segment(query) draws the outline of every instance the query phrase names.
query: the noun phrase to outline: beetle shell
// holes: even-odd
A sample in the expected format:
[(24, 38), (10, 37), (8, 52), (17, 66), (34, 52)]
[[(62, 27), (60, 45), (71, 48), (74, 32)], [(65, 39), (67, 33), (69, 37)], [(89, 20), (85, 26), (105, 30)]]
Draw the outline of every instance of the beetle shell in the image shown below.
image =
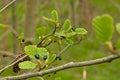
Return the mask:
[(46, 54), (43, 58), (43, 60), (46, 60), (47, 59), (47, 55)]
[(56, 60), (62, 60), (61, 56), (59, 55), (57, 55), (56, 58)]
[(34, 55), (36, 59), (40, 59), (40, 56), (37, 54)]

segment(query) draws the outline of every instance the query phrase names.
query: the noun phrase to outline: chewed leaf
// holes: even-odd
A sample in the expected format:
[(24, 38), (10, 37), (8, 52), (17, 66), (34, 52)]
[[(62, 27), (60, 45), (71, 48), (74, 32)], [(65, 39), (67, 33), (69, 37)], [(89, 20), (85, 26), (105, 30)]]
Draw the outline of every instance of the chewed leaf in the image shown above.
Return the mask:
[(8, 26), (9, 25), (1, 24), (0, 23), (0, 28), (7, 28)]
[(46, 57), (49, 58), (49, 53), (46, 48), (37, 48), (37, 52), (40, 56), (41, 58), (42, 56), (42, 60), (44, 56), (48, 56)]
[(34, 57), (37, 52), (37, 47), (34, 45), (28, 45), (30, 46), (25, 46), (25, 48), (24, 49), (26, 54), (30, 57), (34, 59), (36, 58)]
[(24, 69), (33, 69), (38, 65), (30, 61), (25, 61), (20, 63), (19, 64), (19, 68)]
[(113, 23), (113, 18), (109, 15), (105, 15), (101, 16), (98, 16), (94, 18), (92, 22), (92, 26), (97, 38), (100, 42), (106, 42), (111, 40), (113, 35), (114, 28)]
[(58, 14), (56, 10), (53, 10), (51, 13), (54, 21), (58, 22)]
[(120, 34), (120, 23), (117, 23), (116, 25), (116, 29), (119, 34)]
[(64, 23), (62, 27), (62, 30), (66, 32), (67, 32), (72, 28), (71, 23), (69, 19), (67, 19)]
[(79, 34), (83, 35), (87, 34), (87, 31), (83, 28), (76, 28), (75, 31), (78, 35)]
[[(24, 49), (26, 54), (30, 57), (34, 59), (39, 59), (43, 59), (44, 56), (48, 56), (46, 57), (49, 58), (49, 53), (46, 48), (39, 48), (34, 45), (29, 45), (24, 47), (26, 48)], [(37, 56), (36, 57), (36, 55), (37, 55)], [(38, 57), (39, 57), (40, 58), (38, 58)]]

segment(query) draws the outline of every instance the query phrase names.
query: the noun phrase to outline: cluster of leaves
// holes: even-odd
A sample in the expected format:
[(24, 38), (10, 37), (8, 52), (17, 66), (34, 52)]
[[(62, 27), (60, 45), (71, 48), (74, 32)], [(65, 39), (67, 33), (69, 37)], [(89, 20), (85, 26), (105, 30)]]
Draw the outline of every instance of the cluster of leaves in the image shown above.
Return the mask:
[[(73, 43), (75, 41), (72, 41), (71, 37), (75, 36), (76, 35), (86, 35), (87, 33), (87, 31), (83, 28), (79, 28), (81, 27), (76, 28), (72, 27), (71, 22), (69, 19), (66, 19), (63, 24), (64, 25), (60, 25), (58, 18), (58, 14), (57, 11), (54, 10), (51, 12), (52, 18), (43, 17), (43, 19), (47, 21), (55, 24), (55, 27), (53, 28), (57, 29), (54, 34), (53, 33), (52, 39), (57, 42), (62, 40), (59, 39), (65, 39), (63, 40), (69, 43)], [(41, 39), (44, 37), (47, 31), (46, 32), (46, 27), (39, 27), (41, 28), (37, 28), (37, 32), (40, 37), (41, 35)], [(51, 40), (51, 37), (50, 38)]]
[[(54, 10), (51, 12), (52, 18), (43, 17), (46, 21), (51, 22), (55, 24), (55, 32), (54, 32), (49, 36), (53, 36), (48, 39), (55, 40), (63, 40), (60, 38), (64, 38), (64, 40), (65, 40), (71, 44), (72, 43), (74, 43), (74, 41), (72, 41), (71, 37), (75, 36), (76, 35), (80, 35), (82, 36), (87, 34), (87, 31), (83, 28), (77, 28), (75, 29), (73, 28), (69, 19), (66, 19), (64, 23), (62, 24), (64, 25), (58, 25), (61, 23), (59, 23), (57, 11)], [(109, 15), (101, 15), (103, 16), (98, 16), (93, 19), (92, 26), (97, 38), (99, 42), (104, 43), (102, 44), (107, 44), (108, 47), (111, 52), (115, 52), (112, 43), (111, 39), (113, 38), (114, 28), (113, 22), (113, 18)], [(39, 47), (38, 49), (38, 47), (34, 45), (30, 45), (25, 47), (25, 53), (31, 58), (38, 61), (38, 62), (46, 65), (50, 65), (48, 64), (55, 60), (56, 56), (56, 54), (54, 54), (51, 56), (49, 56), (49, 53), (45, 47)], [(24, 61), (26, 62), (21, 62), (19, 65), (20, 68), (25, 69), (32, 69), (36, 67), (37, 65), (37, 64), (30, 61)], [(47, 37), (45, 36), (46, 32), (46, 28), (45, 27), (41, 27), (37, 29), (37, 32), (41, 38), (46, 39), (43, 37)], [(119, 22), (116, 26), (116, 30), (120, 35), (120, 24)], [(119, 48), (120, 48), (119, 43), (120, 45), (120, 41), (119, 39), (116, 43), (116, 47)], [(28, 66), (25, 65), (27, 64)], [(40, 63), (39, 65), (41, 65)]]
[[(65, 40), (71, 44), (72, 43), (73, 43), (75, 42), (71, 40), (71, 36), (72, 37), (76, 35), (78, 35), (83, 36), (87, 34), (87, 31), (83, 28), (77, 28), (75, 29), (73, 28), (69, 19), (65, 20), (65, 23), (64, 21), (63, 25), (60, 26), (60, 24), (58, 18), (58, 14), (56, 10), (54, 10), (51, 12), (52, 18), (43, 17), (43, 19), (49, 22), (54, 23), (55, 26), (54, 29), (53, 33), (46, 35), (45, 36), (46, 32), (46, 28), (44, 27), (37, 28), (37, 30), (36, 30), (41, 39), (40, 38), (40, 43), (42, 44), (35, 45), (31, 45), (25, 46), (24, 50), (27, 55), (32, 59), (34, 60), (32, 61), (26, 61), (19, 63), (19, 67), (22, 69), (33, 69), (37, 67), (42, 68), (44, 66), (49, 66), (49, 64), (51, 64), (54, 60), (59, 59), (57, 60), (61, 60), (60, 56), (55, 54), (53, 54), (50, 56), (48, 51), (43, 45), (48, 43), (50, 41), (57, 41), (55, 42), (62, 40), (64, 37), (64, 41)], [(19, 37), (20, 41), (22, 37), (23, 39), (23, 36)]]

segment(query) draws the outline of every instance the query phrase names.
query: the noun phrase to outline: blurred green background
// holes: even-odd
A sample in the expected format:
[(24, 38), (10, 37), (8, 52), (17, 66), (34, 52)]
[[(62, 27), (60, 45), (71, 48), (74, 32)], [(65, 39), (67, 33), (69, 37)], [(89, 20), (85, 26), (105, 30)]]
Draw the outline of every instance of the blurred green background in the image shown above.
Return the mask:
[[(88, 34), (85, 39), (79, 44), (73, 46), (68, 49), (62, 56), (62, 60), (56, 63), (55, 67), (56, 66), (67, 63), (67, 62), (78, 61), (82, 61), (95, 59), (110, 55), (110, 53), (106, 51), (106, 48), (102, 45), (98, 43), (96, 39), (93, 31), (91, 26), (92, 19), (96, 16), (104, 14), (110, 14), (114, 19), (114, 24), (118, 22), (120, 22), (120, 16), (119, 18), (120, 12), (120, 0), (38, 0), (39, 4), (37, 19), (37, 23), (36, 28), (43, 26), (47, 26), (48, 32), (48, 33), (51, 32), (51, 26), (53, 26), (53, 25), (43, 20), (42, 17), (45, 16), (50, 17), (50, 12), (55, 9), (56, 10), (58, 11), (59, 16), (59, 20), (62, 24), (63, 23), (65, 19), (70, 19), (74, 27), (83, 27), (88, 30)], [(114, 61), (113, 61), (110, 63), (105, 63), (92, 66), (89, 66), (85, 67), (87, 74), (87, 80), (119, 80), (120, 76), (120, 70), (119, 72), (120, 67), (119, 62), (120, 60), (118, 59)], [(7, 51), (14, 52), (14, 47), (15, 47), (14, 43), (16, 40), (16, 44), (18, 44), (17, 39), (15, 39), (9, 29), (0, 29), (0, 69), (9, 63), (9, 61), (13, 59), (14, 58), (10, 56), (4, 57), (4, 53), (1, 51)], [(79, 68), (69, 69), (62, 71), (55, 73), (57, 74), (52, 74), (49, 76), (44, 76), (45, 80), (83, 80), (82, 77), (83, 68), (81, 67)], [(25, 25), (24, 26), (25, 20), (25, 14), (26, 10), (25, 5), (26, 7), (25, 0), (16, 0), (15, 7), (15, 8), (16, 28), (15, 28), (18, 33), (27, 32), (27, 30), (23, 30)], [(10, 6), (10, 7), (0, 14), (0, 23), (3, 24), (7, 24), (12, 26), (14, 22), (12, 22), (14, 13), (13, 10), (13, 6)], [(55, 45), (57, 44), (53, 44), (47, 49), (51, 52), (49, 53), (58, 53), (59, 51), (59, 46)], [(0, 0), (0, 9), (1, 9), (12, 0)], [(14, 75), (10, 68), (9, 70), (0, 75), (1, 76), (5, 75), (9, 75), (8, 72)], [(113, 44), (119, 37), (120, 36), (116, 33), (114, 33)], [(39, 41), (38, 36), (39, 35), (35, 34), (35, 43), (38, 43)], [(21, 53), (20, 52), (19, 46), (15, 52), (17, 54)], [(34, 0), (32, 0), (34, 5), (36, 5), (34, 2)], [(64, 45), (61, 47), (63, 48), (66, 46)], [(32, 13), (33, 12), (35, 11), (31, 9)]]

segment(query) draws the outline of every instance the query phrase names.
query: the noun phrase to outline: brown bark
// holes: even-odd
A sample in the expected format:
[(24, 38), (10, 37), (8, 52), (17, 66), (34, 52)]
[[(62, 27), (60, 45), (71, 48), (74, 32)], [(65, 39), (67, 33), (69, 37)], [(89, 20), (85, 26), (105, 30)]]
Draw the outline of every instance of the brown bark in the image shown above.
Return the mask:
[(25, 15), (25, 24), (24, 31), (26, 43), (30, 44), (34, 42), (35, 34), (35, 30), (37, 23), (37, 17), (39, 6), (39, 0), (25, 0), (25, 7), (26, 5), (25, 10), (26, 10)]
[[(12, 26), (15, 31), (17, 31), (17, 23), (16, 16), (17, 18), (16, 13), (16, 4), (14, 2), (12, 5)], [(17, 51), (17, 46), (18, 48), (17, 43), (16, 35), (15, 37), (13, 33), (13, 52), (16, 53)]]
[(71, 8), (71, 19), (73, 24), (75, 25), (75, 12), (74, 3), (75, 1), (74, 0), (70, 0)]
[[(3, 40), (3, 49), (6, 50), (7, 50), (8, 46), (8, 35), (6, 35)], [(7, 11), (8, 10), (4, 11), (3, 15), (4, 17), (3, 18), (3, 22), (4, 24), (8, 24), (8, 18)], [(3, 4), (4, 7), (8, 2), (8, 0), (5, 0)], [(5, 33), (8, 29), (5, 29), (4, 32)]]
[(92, 15), (92, 8), (90, 2), (90, 0), (80, 0), (80, 7), (81, 11), (82, 25), (90, 32), (91, 31), (91, 27)]

